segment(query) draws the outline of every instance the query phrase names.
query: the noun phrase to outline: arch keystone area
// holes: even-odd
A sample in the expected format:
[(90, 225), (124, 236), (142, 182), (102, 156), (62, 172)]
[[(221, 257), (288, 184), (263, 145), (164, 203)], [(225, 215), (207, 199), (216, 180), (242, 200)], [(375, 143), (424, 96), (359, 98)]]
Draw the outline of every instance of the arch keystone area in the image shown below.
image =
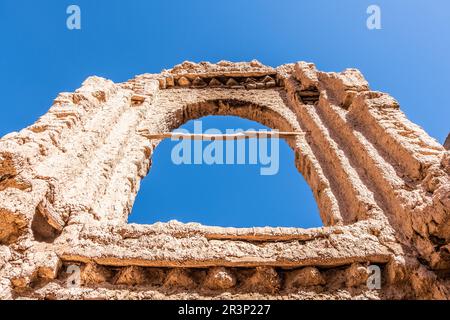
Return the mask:
[[(358, 69), (348, 69), (339, 73), (318, 71), (312, 63), (299, 62), (272, 68), (255, 61), (236, 63), (221, 61), (215, 64), (185, 62), (159, 74), (143, 74), (121, 84), (97, 77), (89, 77), (74, 93), (61, 93), (54, 101), (48, 112), (30, 126), (0, 139), (0, 298), (99, 298), (127, 296), (137, 298), (218, 297), (226, 291), (234, 298), (256, 297), (305, 299), (316, 298), (450, 298), (448, 275), (450, 268), (450, 152), (418, 126), (408, 120), (393, 97), (372, 90)], [(310, 186), (317, 202), (324, 227), (311, 229), (289, 228), (227, 228), (173, 222), (148, 225), (127, 224), (127, 220), (141, 181), (151, 166), (150, 158), (158, 142), (186, 122), (208, 115), (233, 115), (256, 121), (282, 133), (295, 153), (295, 164)], [(365, 284), (367, 266), (375, 264), (381, 268), (382, 286), (379, 290)], [(67, 270), (76, 268), (79, 278), (76, 297), (69, 291)]]

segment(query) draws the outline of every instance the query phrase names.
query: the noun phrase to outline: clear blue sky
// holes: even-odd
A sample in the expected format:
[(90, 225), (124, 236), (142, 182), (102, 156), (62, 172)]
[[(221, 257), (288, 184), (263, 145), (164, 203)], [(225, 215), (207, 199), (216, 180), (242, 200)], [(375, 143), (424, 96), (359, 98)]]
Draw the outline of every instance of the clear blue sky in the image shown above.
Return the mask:
[[(53, 99), (59, 92), (75, 90), (89, 75), (98, 75), (120, 82), (144, 72), (159, 72), (185, 60), (214, 62), (223, 59), (237, 61), (256, 59), (273, 66), (298, 60), (313, 61), (321, 70), (336, 71), (353, 66), (361, 70), (373, 89), (388, 92), (398, 100), (407, 116), (442, 143), (450, 130), (450, 111), (447, 94), (450, 84), (450, 2), (446, 0), (421, 1), (407, 0), (286, 1), (252, 0), (209, 1), (87, 0), (59, 1), (49, 0), (0, 0), (0, 87), (1, 97), (0, 120), (0, 136), (20, 129), (32, 123), (49, 108)], [(144, 222), (173, 219), (211, 224), (242, 226), (261, 225), (312, 226), (320, 224), (311, 196), (293, 165), (292, 154), (285, 144), (281, 151), (281, 166), (279, 176), (261, 177), (254, 166), (174, 167), (168, 160), (171, 146), (164, 142), (157, 150), (152, 171), (145, 181), (137, 201), (131, 221)], [(80, 5), (82, 13), (82, 29), (71, 31), (66, 28), (66, 7), (71, 4)], [(366, 25), (366, 9), (371, 3), (381, 6), (382, 30), (367, 30)], [(220, 128), (256, 126), (241, 120), (208, 118), (207, 125)], [(169, 193), (169, 181), (172, 186), (183, 186), (184, 194)], [(208, 193), (198, 192), (206, 186)]]

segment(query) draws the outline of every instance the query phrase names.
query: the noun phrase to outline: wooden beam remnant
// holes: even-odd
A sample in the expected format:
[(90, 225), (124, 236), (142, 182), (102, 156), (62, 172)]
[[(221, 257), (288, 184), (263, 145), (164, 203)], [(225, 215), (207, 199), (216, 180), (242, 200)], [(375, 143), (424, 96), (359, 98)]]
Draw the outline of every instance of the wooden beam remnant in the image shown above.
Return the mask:
[(231, 134), (196, 134), (176, 132), (155, 133), (151, 133), (147, 130), (139, 130), (138, 134), (148, 139), (153, 140), (153, 139), (158, 140), (169, 138), (174, 139), (180, 139), (203, 140), (209, 141), (216, 140), (235, 140), (255, 138), (263, 139), (266, 138), (292, 138), (305, 135), (305, 133), (299, 132), (266, 131), (247, 131), (239, 132)]

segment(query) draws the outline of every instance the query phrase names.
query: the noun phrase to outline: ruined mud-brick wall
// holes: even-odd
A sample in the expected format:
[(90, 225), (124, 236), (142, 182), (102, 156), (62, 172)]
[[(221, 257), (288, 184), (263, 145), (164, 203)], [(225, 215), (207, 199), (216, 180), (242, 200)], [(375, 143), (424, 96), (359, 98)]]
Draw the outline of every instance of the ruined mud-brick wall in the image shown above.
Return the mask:
[[(313, 64), (301, 62), (271, 68), (254, 61), (247, 63), (232, 63), (224, 61), (215, 64), (186, 62), (160, 74), (144, 74), (122, 84), (96, 77), (88, 78), (77, 91), (58, 95), (48, 112), (32, 125), (18, 132), (11, 133), (0, 139), (0, 298), (265, 298), (317, 299), (322, 298), (420, 298), (450, 298), (450, 153), (419, 127), (408, 120), (392, 97), (384, 93), (372, 91), (358, 70), (348, 69), (341, 73), (319, 72)], [(141, 180), (150, 170), (152, 152), (160, 141), (148, 139), (148, 134), (172, 131), (187, 121), (207, 115), (234, 115), (257, 121), (274, 129), (304, 133), (287, 141), (295, 153), (295, 165), (309, 184), (317, 201), (324, 227), (311, 229), (287, 228), (224, 228), (174, 222), (149, 225), (136, 225), (126, 223)], [(369, 265), (377, 265), (381, 271), (381, 289), (367, 285)]]

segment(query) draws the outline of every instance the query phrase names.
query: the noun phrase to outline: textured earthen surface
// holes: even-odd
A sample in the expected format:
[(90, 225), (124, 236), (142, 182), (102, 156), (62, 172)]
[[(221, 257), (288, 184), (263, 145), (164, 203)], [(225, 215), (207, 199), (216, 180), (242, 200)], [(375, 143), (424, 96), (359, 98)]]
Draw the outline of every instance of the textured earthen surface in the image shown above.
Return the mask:
[[(373, 91), (357, 69), (348, 69), (339, 73), (317, 71), (314, 64), (302, 62), (272, 68), (255, 61), (244, 63), (222, 61), (215, 64), (185, 62), (159, 74), (143, 74), (121, 84), (91, 76), (74, 93), (61, 93), (55, 100), (50, 110), (31, 126), (3, 137), (0, 141), (0, 298), (65, 299), (212, 299), (242, 298), (295, 299), (448, 299), (450, 295), (450, 152), (405, 117), (396, 101), (386, 94)], [(295, 152), (295, 164), (310, 186), (317, 202), (324, 227), (312, 229), (284, 228), (223, 228), (173, 222), (150, 225), (137, 225), (126, 223), (141, 180), (150, 170), (152, 152), (160, 141), (145, 136), (172, 131), (186, 122), (207, 115), (234, 115), (256, 121), (280, 131), (304, 133), (286, 140)], [(381, 285), (377, 288), (367, 285), (370, 264), (378, 266), (381, 273)]]

